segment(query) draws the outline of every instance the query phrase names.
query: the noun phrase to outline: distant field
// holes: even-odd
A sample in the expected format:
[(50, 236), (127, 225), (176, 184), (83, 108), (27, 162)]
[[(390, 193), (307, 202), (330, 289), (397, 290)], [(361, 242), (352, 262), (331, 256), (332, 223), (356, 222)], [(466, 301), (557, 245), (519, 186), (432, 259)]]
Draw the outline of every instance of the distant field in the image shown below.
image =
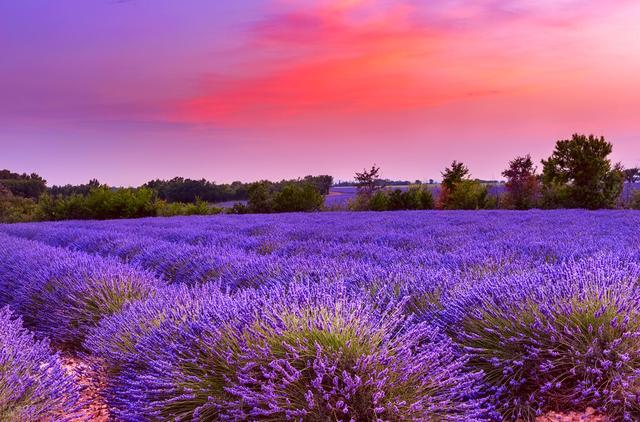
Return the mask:
[[(564, 211), (527, 211), (333, 213), (157, 218), (136, 220), (68, 222), (0, 225), (0, 306), (8, 305), (38, 337), (45, 337), (77, 367), (86, 369), (42, 387), (46, 396), (67, 398), (66, 411), (72, 412), (84, 385), (90, 385), (89, 405), (80, 405), (82, 414), (95, 412), (115, 420), (286, 420), (289, 415), (319, 415), (327, 411), (358, 415), (376, 414), (382, 420), (452, 420), (456, 421), (531, 420), (552, 411), (589, 411), (598, 415), (638, 421), (640, 404), (632, 386), (640, 385), (640, 212), (621, 211)], [(24, 335), (0, 332), (25, 350), (21, 358), (37, 370), (39, 361), (27, 352), (36, 346), (43, 357), (52, 352), (30, 343)], [(19, 332), (5, 310), (0, 319), (13, 332)], [(60, 372), (64, 366), (57, 356), (50, 355), (52, 368)]]

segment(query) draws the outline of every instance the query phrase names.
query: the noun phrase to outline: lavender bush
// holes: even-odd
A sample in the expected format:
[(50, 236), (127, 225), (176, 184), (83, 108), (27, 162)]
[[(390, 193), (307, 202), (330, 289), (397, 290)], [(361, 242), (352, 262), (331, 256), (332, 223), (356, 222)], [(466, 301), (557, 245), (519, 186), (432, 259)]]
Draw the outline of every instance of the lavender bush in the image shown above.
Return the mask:
[(640, 213), (628, 211), (560, 211), (344, 213), (157, 218), (136, 220), (0, 225), (0, 305), (11, 304), (32, 330), (51, 337), (53, 344), (85, 352), (83, 356), (107, 368), (105, 397), (116, 420), (327, 419), (350, 420), (465, 420), (484, 419), (533, 421), (537, 415), (552, 411), (582, 411), (591, 406), (610, 420), (638, 420), (638, 292), (640, 276)]
[[(328, 420), (487, 420), (487, 410), (482, 399), (476, 396), (480, 373), (465, 371), (466, 357), (457, 355), (451, 342), (436, 329), (424, 324), (413, 325), (394, 308), (380, 311), (363, 301), (344, 285), (295, 284), (286, 287), (219, 297), (220, 309), (190, 303), (199, 301), (194, 295), (188, 305), (185, 320), (165, 319), (141, 339), (136, 333), (139, 324), (161, 313), (162, 306), (134, 305), (122, 314), (103, 321), (90, 343), (90, 348), (105, 356), (109, 364), (116, 367), (113, 403), (118, 416), (125, 420), (145, 418), (180, 420)], [(114, 332), (121, 338), (139, 338), (124, 347), (100, 347), (114, 338)], [(214, 310), (225, 309), (225, 315), (219, 315)]]
[(160, 286), (160, 282), (147, 272), (123, 265), (112, 259), (105, 259), (77, 252), (71, 253), (63, 249), (49, 247), (35, 242), (16, 239), (7, 239), (0, 251), (0, 259), (5, 263), (0, 269), (0, 290), (5, 303), (11, 304), (23, 317), (26, 324), (41, 333), (50, 337), (54, 343), (65, 348), (75, 349), (80, 346), (88, 329), (96, 324), (105, 316), (118, 312), (126, 303), (148, 297)]
[(32, 334), (23, 328), (21, 321), (7, 307), (0, 309), (0, 420), (11, 422), (56, 420), (61, 421), (74, 419), (80, 400), (79, 392), (72, 379), (63, 369), (59, 356), (52, 352), (46, 340), (35, 340)]
[(471, 364), (484, 371), (486, 384), (505, 418), (530, 420), (548, 411), (583, 410), (590, 406), (613, 419), (636, 420), (640, 417), (640, 303), (640, 268), (636, 257), (632, 260), (603, 255), (591, 259), (558, 267), (543, 268), (540, 273), (519, 278), (499, 281), (494, 279), (451, 307), (464, 310), (458, 323), (449, 320), (447, 326), (457, 340), (471, 356)]

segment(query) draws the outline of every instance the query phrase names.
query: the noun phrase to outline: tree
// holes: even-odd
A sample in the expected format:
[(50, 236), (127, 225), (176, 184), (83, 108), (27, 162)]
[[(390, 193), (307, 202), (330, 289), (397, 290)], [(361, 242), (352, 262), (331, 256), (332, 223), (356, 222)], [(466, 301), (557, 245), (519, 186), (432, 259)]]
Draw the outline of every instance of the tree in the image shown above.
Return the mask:
[(635, 168), (631, 168), (627, 169), (624, 170), (624, 178), (627, 183), (635, 183), (639, 181), (640, 181), (640, 168), (636, 167)]
[(455, 186), (459, 183), (469, 175), (469, 171), (467, 167), (462, 163), (454, 160), (449, 168), (445, 168), (445, 171), (441, 173), (443, 178), (442, 183), (443, 188), (447, 189), (449, 192), (453, 192), (455, 190)]
[(539, 182), (536, 174), (536, 169), (529, 154), (521, 157), (517, 157), (509, 162), (509, 168), (501, 173), (507, 179), (506, 186), (507, 193), (506, 198), (507, 205), (511, 208), (522, 210), (529, 209), (535, 205), (539, 189)]
[(251, 184), (248, 189), (248, 208), (251, 213), (269, 213), (273, 211), (273, 204), (271, 192), (271, 182), (264, 180), (262, 181)]
[(29, 174), (24, 173), (22, 174), (14, 173), (6, 169), (4, 170), (0, 170), (0, 183), (4, 185), (13, 195), (19, 197), (36, 199), (46, 191), (46, 181), (42, 177), (35, 173)]
[[(458, 162), (454, 160), (451, 165), (442, 172), (442, 180), (439, 201), (439, 207), (445, 209), (458, 209), (463, 207), (467, 209), (470, 198), (463, 198), (470, 192), (464, 192), (456, 195), (456, 191), (462, 186), (466, 189), (472, 189), (479, 192), (480, 191), (468, 183), (464, 184), (462, 182), (471, 182), (469, 178), (469, 170), (462, 162)], [(461, 202), (465, 203), (463, 206)]]
[(355, 179), (357, 183), (358, 189), (358, 193), (367, 196), (371, 196), (374, 192), (382, 187), (380, 181), (379, 174), (380, 168), (375, 166), (375, 163), (369, 171), (365, 169), (360, 173), (356, 172)]
[(553, 154), (546, 160), (542, 160), (543, 168), (542, 178), (544, 202), (547, 207), (572, 207), (594, 209), (614, 207), (623, 187), (624, 175), (620, 164), (613, 165), (608, 157), (612, 151), (612, 145), (602, 137), (589, 136), (574, 134), (570, 140), (558, 140)]
[(333, 177), (329, 175), (310, 176), (310, 175), (303, 178), (303, 183), (311, 184), (319, 191), (321, 195), (328, 195), (331, 187), (333, 184)]

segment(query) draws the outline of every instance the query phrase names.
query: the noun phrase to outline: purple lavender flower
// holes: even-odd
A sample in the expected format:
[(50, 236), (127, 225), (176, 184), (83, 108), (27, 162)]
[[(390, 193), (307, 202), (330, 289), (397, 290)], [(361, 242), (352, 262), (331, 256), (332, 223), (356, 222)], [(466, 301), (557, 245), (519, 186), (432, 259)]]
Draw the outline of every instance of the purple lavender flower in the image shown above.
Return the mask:
[(23, 328), (21, 321), (6, 307), (0, 309), (0, 420), (10, 422), (57, 420), (72, 420), (76, 413), (80, 402), (79, 391), (71, 376), (66, 373), (57, 354), (53, 354), (46, 340), (36, 340), (33, 335)]
[[(184, 320), (169, 317), (130, 344), (134, 346), (123, 353), (110, 353), (102, 344), (115, 333), (132, 332), (130, 320), (137, 318), (142, 325), (149, 315), (158, 315), (162, 306), (152, 305), (156, 299), (130, 307), (123, 314), (105, 319), (89, 342), (89, 349), (100, 351), (114, 375), (111, 401), (118, 416), (130, 421), (137, 418), (223, 420), (287, 419), (390, 420), (487, 420), (487, 410), (483, 400), (478, 396), (480, 373), (465, 371), (466, 357), (457, 355), (450, 341), (439, 330), (424, 324), (413, 324), (401, 315), (397, 307), (380, 310), (364, 302), (354, 290), (340, 284), (325, 285), (298, 283), (284, 287), (247, 291), (231, 296), (220, 293), (215, 308), (198, 305), (198, 296), (184, 292), (177, 300), (190, 300), (182, 305), (186, 310)], [(224, 308), (224, 316), (217, 312)]]

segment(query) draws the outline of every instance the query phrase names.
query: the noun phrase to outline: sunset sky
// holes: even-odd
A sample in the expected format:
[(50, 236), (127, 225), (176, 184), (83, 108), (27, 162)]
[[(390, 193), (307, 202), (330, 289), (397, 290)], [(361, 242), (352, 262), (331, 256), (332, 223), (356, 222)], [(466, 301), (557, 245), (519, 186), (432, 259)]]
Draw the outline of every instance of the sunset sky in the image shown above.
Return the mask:
[(328, 173), (339, 179), (350, 179), (355, 171), (375, 162), (382, 167), (382, 176), (397, 179), (435, 179), (453, 159), (465, 162), (477, 178), (497, 178), (512, 157), (529, 153), (537, 160), (550, 155), (555, 141), (579, 132), (603, 135), (614, 144), (614, 159), (630, 166), (640, 162), (640, 1), (630, 0), (59, 0), (7, 0), (0, 3), (0, 168), (42, 174), (51, 184), (80, 183), (95, 177), (112, 185), (137, 185), (153, 178), (169, 178), (177, 175), (219, 181), (293, 178), (310, 174)]

